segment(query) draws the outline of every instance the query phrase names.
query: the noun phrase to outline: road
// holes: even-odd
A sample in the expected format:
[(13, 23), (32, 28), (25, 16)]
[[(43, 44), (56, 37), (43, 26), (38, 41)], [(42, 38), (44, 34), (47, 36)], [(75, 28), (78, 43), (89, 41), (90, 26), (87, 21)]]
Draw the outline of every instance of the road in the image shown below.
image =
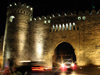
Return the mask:
[(29, 74), (27, 75), (100, 75), (100, 67), (90, 67), (82, 68), (84, 67), (81, 68), (80, 66), (80, 68), (74, 71), (70, 70), (68, 72), (68, 70), (63, 72), (58, 70), (54, 71), (44, 72), (38, 72), (37, 74), (37, 72)]

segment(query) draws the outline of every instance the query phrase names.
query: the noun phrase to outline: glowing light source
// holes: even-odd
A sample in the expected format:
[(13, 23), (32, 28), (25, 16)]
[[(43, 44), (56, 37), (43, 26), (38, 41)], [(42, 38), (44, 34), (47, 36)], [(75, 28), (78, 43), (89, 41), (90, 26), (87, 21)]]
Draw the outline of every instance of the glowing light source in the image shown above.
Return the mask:
[(58, 29), (58, 25), (56, 23), (56, 31)]
[(52, 25), (54, 31), (55, 27), (53, 24), (53, 27)]
[(17, 5), (16, 2), (15, 5)]
[(75, 65), (76, 64), (72, 63), (71, 66), (74, 67)]
[(53, 17), (55, 17), (54, 13), (52, 16)]
[(86, 20), (86, 16), (83, 16), (82, 19), (85, 20)]
[(12, 20), (16, 17), (14, 16), (10, 16), (9, 21), (12, 22), (14, 21)]
[(78, 20), (81, 20), (81, 17), (79, 15)]
[[(35, 28), (36, 32), (34, 35), (35, 35), (34, 38), (35, 42), (34, 40), (34, 53), (33, 58), (34, 56), (33, 60), (37, 60), (35, 61), (41, 60), (39, 61), (43, 60), (43, 53), (44, 49), (43, 51), (44, 45), (44, 37), (45, 33), (44, 32), (44, 28), (40, 27), (42, 25), (40, 24), (41, 25), (37, 26), (36, 30)], [(47, 22), (46, 19), (45, 21)]]
[[(41, 58), (43, 51), (43, 46), (42, 41), (40, 41), (42, 43), (39, 43), (39, 40), (38, 39), (38, 43), (36, 43), (36, 51), (38, 60), (40, 58)], [(42, 40), (42, 38), (40, 39), (41, 40)]]
[(66, 64), (61, 64), (61, 68), (62, 66), (64, 69), (65, 65)]
[(31, 12), (33, 9), (34, 8), (30, 8)]
[(66, 71), (67, 70), (67, 66), (63, 63), (62, 62), (60, 69), (62, 71)]
[(33, 19), (36, 20), (36, 18)]
[(66, 22), (66, 30), (68, 30), (68, 24)]
[(26, 7), (29, 8), (29, 6)]
[(62, 27), (63, 29), (62, 30), (66, 29), (65, 28), (65, 25), (63, 23)]
[(65, 16), (68, 16), (66, 15), (68, 14), (64, 13)]
[(10, 8), (12, 6), (10, 3)]
[(45, 19), (44, 23), (46, 24), (47, 22)]
[(72, 63), (71, 66), (72, 69), (74, 70), (78, 69), (77, 68), (76, 64)]
[(45, 16), (44, 19), (47, 19)]
[(41, 20), (41, 18), (39, 16), (39, 20)]
[(60, 23), (59, 25), (59, 29), (60, 31), (62, 27)]
[(52, 21), (48, 20), (48, 24), (49, 23)]
[(32, 62), (29, 60), (24, 60), (22, 61), (18, 61), (22, 63), (25, 62)]
[(72, 25), (73, 24), (69, 23), (69, 30), (72, 30)]

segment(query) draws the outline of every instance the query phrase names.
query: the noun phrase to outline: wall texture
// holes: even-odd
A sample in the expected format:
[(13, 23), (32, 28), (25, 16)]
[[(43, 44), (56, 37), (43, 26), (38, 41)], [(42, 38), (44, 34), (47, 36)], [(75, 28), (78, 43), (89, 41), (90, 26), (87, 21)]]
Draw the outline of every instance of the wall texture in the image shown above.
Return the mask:
[[(100, 65), (100, 44), (99, 42), (100, 38), (99, 32), (100, 34), (100, 21), (99, 23), (100, 16), (99, 11), (97, 12), (94, 10), (90, 11), (92, 12), (85, 11), (84, 13), (80, 12), (77, 14), (73, 13), (65, 13), (62, 15), (58, 14), (45, 17), (45, 16), (34, 18), (32, 18), (32, 8), (24, 4), (19, 4), (16, 6), (10, 6), (8, 9), (6, 25), (4, 44), (3, 46), (4, 52), (4, 64), (6, 64), (8, 59), (10, 58), (14, 58), (17, 65), (21, 65), (20, 62), (23, 61), (29, 61), (27, 60), (34, 61), (46, 61), (46, 65), (51, 66), (52, 66), (52, 56), (53, 58), (55, 48), (61, 43), (64, 42), (71, 44), (75, 51), (76, 57), (76, 61), (79, 66), (83, 66), (88, 64), (99, 65)], [(9, 18), (11, 15), (15, 17), (11, 20), (13, 21), (9, 21)]]

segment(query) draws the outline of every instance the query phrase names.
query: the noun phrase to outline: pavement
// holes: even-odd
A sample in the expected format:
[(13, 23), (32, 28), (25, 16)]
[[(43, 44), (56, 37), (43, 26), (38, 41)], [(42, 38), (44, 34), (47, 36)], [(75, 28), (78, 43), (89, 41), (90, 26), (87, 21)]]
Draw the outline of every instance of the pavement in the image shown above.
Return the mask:
[[(100, 67), (94, 66), (96, 67), (92, 66), (87, 66), (89, 67), (78, 67), (78, 69), (74, 70), (69, 70), (63, 71), (59, 70), (55, 70), (44, 72), (34, 72), (30, 73), (26, 74), (28, 73), (24, 74), (25, 75), (100, 75)], [(5, 71), (0, 71), (0, 75), (3, 75), (3, 72)]]

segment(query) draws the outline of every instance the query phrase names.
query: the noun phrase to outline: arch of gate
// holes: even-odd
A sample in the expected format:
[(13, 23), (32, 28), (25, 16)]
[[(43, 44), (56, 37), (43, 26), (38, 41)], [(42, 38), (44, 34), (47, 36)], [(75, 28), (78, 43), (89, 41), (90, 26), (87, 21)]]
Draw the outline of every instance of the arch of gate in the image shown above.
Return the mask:
[(51, 61), (56, 62), (58, 59), (58, 61), (62, 59), (63, 60), (68, 59), (72, 59), (75, 63), (76, 59), (76, 56), (74, 50), (74, 49), (71, 44), (70, 44), (66, 42), (63, 42), (59, 44), (54, 51), (53, 60)]

